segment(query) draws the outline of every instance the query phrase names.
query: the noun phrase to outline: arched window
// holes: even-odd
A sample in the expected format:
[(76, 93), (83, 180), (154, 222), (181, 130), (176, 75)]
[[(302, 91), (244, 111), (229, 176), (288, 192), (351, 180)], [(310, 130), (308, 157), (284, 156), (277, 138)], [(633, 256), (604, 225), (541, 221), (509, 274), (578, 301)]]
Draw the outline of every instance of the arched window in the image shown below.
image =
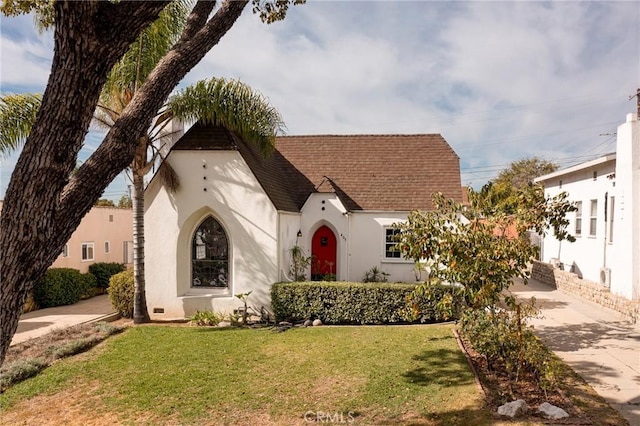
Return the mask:
[(200, 224), (194, 234), (192, 242), (192, 287), (205, 287), (228, 288), (229, 266), (229, 249), (228, 238), (221, 224), (212, 217), (210, 215)]

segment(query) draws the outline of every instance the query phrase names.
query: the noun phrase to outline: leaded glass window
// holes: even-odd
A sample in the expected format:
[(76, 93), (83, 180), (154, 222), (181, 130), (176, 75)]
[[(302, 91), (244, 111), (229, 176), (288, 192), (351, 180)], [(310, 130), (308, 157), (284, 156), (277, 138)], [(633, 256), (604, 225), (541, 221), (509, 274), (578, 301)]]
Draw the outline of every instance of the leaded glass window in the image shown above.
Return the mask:
[(192, 287), (206, 287), (227, 288), (229, 275), (229, 247), (227, 235), (220, 223), (209, 215), (200, 225), (195, 232), (192, 241)]

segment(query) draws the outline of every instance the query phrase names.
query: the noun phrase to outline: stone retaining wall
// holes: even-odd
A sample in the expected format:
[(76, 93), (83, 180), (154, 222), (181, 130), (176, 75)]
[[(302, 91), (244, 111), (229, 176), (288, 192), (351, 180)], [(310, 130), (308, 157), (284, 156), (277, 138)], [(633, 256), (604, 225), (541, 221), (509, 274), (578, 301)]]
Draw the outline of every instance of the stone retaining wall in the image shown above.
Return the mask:
[(543, 283), (559, 289), (565, 292), (579, 296), (621, 313), (627, 319), (632, 323), (636, 323), (640, 317), (640, 303), (636, 301), (631, 301), (625, 298), (610, 293), (609, 288), (602, 286), (595, 282), (579, 278), (577, 274), (561, 270), (550, 264), (537, 261), (533, 261), (532, 267), (531, 278)]

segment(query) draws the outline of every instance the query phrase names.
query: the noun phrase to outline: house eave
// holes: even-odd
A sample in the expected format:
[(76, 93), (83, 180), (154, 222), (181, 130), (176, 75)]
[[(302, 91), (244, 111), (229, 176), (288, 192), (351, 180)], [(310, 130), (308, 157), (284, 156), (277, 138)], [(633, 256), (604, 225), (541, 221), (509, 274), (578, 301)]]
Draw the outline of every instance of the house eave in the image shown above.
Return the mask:
[(558, 177), (564, 176), (583, 170), (590, 168), (612, 161), (616, 159), (616, 153), (611, 153), (606, 155), (590, 161), (583, 163), (564, 169), (541, 176), (533, 179), (534, 183), (544, 182)]

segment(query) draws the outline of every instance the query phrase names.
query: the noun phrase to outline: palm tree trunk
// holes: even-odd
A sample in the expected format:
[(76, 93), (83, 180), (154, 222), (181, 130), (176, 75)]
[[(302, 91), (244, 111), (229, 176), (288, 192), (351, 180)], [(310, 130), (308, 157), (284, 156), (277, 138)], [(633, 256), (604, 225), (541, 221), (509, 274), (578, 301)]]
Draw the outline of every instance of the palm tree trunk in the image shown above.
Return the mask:
[(132, 192), (133, 214), (133, 244), (134, 256), (133, 260), (134, 280), (135, 287), (134, 292), (134, 311), (133, 318), (135, 324), (150, 322), (146, 301), (144, 253), (144, 184), (142, 175), (133, 170), (133, 187)]

